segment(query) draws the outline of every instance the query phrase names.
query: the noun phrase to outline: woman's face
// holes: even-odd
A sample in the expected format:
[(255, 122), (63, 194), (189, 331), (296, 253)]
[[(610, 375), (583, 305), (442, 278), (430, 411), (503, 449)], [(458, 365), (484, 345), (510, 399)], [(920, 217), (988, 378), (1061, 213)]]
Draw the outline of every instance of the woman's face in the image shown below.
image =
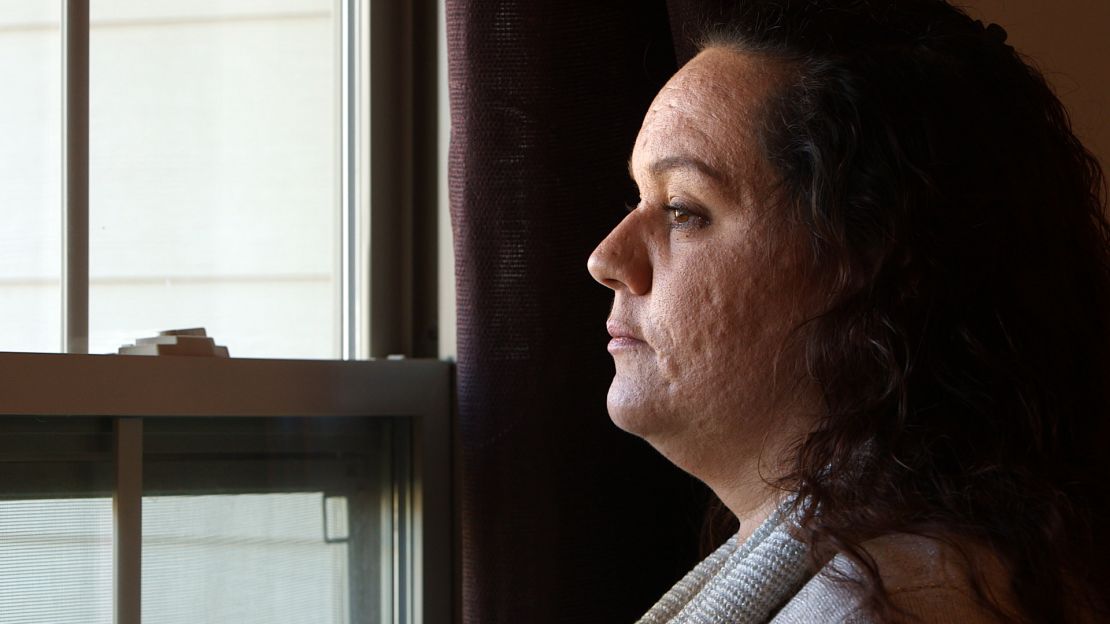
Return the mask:
[(614, 291), (614, 303), (608, 326), (613, 338), (608, 347), (617, 368), (607, 399), (611, 419), (621, 428), (646, 439), (670, 460), (711, 484), (757, 474), (759, 453), (769, 444), (781, 446), (807, 428), (804, 415), (814, 392), (801, 379), (797, 348), (787, 346), (787, 336), (807, 315), (814, 301), (804, 280), (801, 237), (781, 222), (771, 192), (774, 177), (759, 151), (756, 129), (760, 105), (774, 87), (775, 76), (766, 61), (729, 50), (708, 48), (674, 75), (653, 102), (635, 143), (629, 167), (641, 194), (639, 203), (592, 253), (588, 267), (594, 278)]

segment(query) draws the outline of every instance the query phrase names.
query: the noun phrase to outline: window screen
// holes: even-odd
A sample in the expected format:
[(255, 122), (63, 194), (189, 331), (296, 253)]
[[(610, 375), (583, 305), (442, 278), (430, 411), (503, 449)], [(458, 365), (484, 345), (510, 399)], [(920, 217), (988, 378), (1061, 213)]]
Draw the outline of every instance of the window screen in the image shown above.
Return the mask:
[[(406, 529), (409, 463), (407, 421), (383, 418), (150, 417), (143, 419), (142, 613), (144, 622), (311, 623), (379, 622), (392, 619), (394, 583)], [(112, 426), (110, 418), (15, 418), (0, 420), (0, 452), (4, 498), (0, 502), (0, 622), (112, 622)]]

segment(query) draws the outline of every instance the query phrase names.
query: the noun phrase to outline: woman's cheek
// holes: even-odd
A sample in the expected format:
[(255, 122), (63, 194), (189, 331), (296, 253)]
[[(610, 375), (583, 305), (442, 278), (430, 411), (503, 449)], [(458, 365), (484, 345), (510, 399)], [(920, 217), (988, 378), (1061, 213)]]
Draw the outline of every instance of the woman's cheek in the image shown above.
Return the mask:
[(656, 349), (659, 367), (665, 379), (688, 386), (720, 373), (714, 366), (723, 362), (722, 352), (732, 352), (736, 348), (734, 330), (737, 323), (707, 287), (688, 290), (681, 299), (677, 297), (672, 298), (666, 312), (657, 316), (663, 338)]

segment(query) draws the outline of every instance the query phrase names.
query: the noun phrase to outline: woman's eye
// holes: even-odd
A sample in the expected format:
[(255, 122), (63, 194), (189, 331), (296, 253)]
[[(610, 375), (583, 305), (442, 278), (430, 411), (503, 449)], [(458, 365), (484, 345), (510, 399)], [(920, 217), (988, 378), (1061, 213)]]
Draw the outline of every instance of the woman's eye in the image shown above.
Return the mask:
[(685, 228), (698, 227), (705, 224), (705, 219), (702, 217), (681, 206), (672, 204), (665, 207), (665, 209), (670, 215), (671, 227), (676, 228)]

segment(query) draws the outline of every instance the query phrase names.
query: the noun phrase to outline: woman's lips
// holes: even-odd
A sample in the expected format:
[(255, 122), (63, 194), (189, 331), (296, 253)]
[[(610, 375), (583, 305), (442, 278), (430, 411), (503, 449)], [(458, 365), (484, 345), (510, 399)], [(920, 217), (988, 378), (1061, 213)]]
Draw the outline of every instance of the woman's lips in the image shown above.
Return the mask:
[(641, 340), (627, 336), (615, 336), (609, 341), (607, 349), (611, 353), (643, 347), (647, 345)]
[(607, 324), (608, 331), (612, 338), (608, 344), (608, 351), (612, 353), (625, 350), (643, 347), (647, 345), (633, 329), (622, 323), (610, 320)]

